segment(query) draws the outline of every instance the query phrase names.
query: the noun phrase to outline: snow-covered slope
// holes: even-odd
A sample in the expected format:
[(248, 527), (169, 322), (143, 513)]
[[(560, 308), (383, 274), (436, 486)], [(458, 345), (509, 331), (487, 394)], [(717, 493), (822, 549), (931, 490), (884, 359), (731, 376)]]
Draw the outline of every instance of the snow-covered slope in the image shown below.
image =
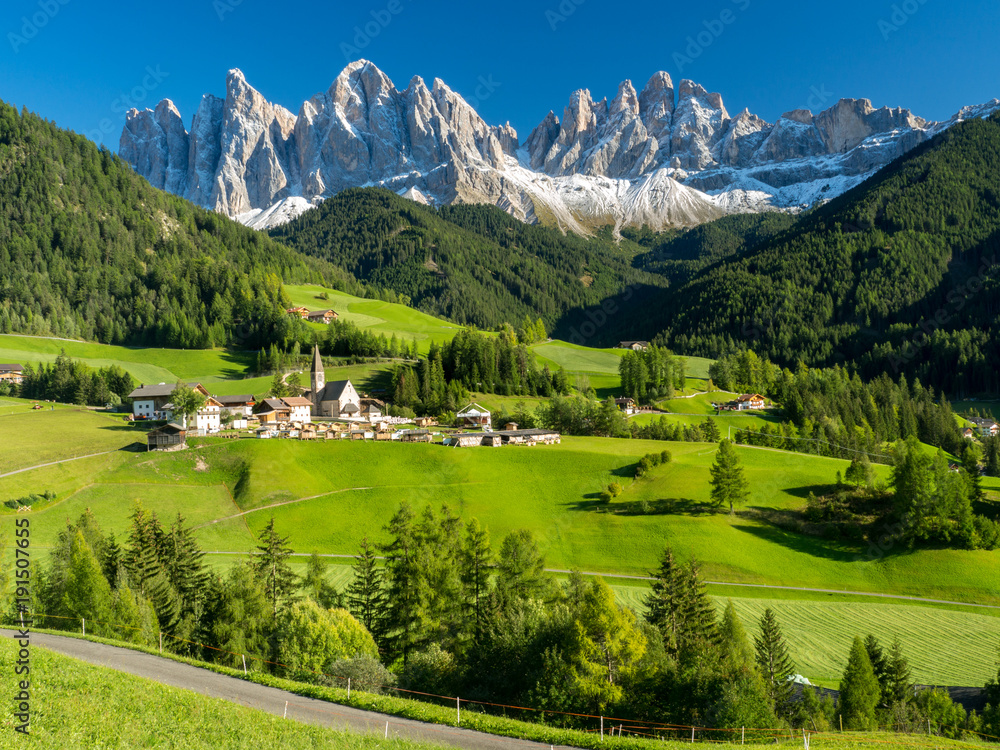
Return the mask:
[(225, 100), (206, 94), (187, 132), (178, 109), (166, 99), (153, 110), (130, 110), (121, 138), (119, 154), (155, 185), (261, 229), (283, 224), (340, 190), (357, 186), (383, 186), (423, 204), (492, 203), (525, 221), (549, 223), (584, 235), (601, 226), (689, 227), (731, 212), (800, 209), (843, 193), (924, 140), (963, 119), (986, 116), (1000, 108), (1000, 100), (966, 108), (944, 123), (927, 122), (904, 109), (874, 108), (867, 99), (844, 99), (819, 114), (793, 109), (771, 124), (745, 110), (731, 118), (720, 96), (687, 79), (675, 88), (668, 73), (655, 73), (640, 92), (624, 80), (612, 101), (595, 101), (587, 89), (573, 92), (561, 119), (551, 111), (522, 144), (511, 125), (489, 126), (461, 96), (437, 78), (430, 87), (418, 76), (402, 91), (372, 63), (362, 60), (348, 65), (329, 89), (304, 102), (297, 115), (267, 101), (236, 69), (228, 73)]

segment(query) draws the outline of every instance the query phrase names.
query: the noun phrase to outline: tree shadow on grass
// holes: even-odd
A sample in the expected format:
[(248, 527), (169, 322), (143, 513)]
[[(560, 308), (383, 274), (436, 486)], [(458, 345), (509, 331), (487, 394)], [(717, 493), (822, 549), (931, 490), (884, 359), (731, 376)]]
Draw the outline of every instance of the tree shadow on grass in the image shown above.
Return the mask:
[(753, 526), (736, 523), (731, 527), (738, 531), (750, 534), (764, 541), (781, 546), (796, 552), (813, 557), (822, 558), (839, 562), (862, 562), (868, 559), (864, 547), (841, 543), (788, 531), (768, 526)]
[(600, 493), (591, 493), (584, 496), (584, 500), (565, 504), (570, 510), (588, 512), (609, 513), (630, 516), (655, 516), (674, 515), (701, 516), (717, 514), (719, 509), (687, 498), (668, 498), (649, 501), (630, 501), (618, 499), (608, 503), (601, 499)]
[(811, 493), (818, 497), (836, 492), (839, 488), (834, 482), (827, 484), (818, 484), (799, 487), (783, 488), (783, 491), (792, 496), (803, 499), (807, 499)]

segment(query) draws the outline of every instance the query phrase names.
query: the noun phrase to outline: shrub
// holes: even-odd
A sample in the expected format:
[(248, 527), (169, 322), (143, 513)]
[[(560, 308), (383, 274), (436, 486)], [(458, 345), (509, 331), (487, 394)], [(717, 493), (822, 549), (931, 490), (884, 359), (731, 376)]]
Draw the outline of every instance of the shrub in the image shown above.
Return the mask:
[(622, 494), (623, 488), (621, 484), (617, 482), (613, 482), (608, 485), (607, 492), (612, 496), (610, 497), (615, 498)]
[(417, 690), (428, 693), (449, 696), (455, 694), (458, 675), (458, 670), (453, 654), (444, 650), (438, 643), (433, 643), (427, 649), (410, 655), (400, 679), (400, 683), (403, 688)]
[(377, 694), (391, 693), (391, 688), (395, 686), (397, 681), (396, 676), (390, 672), (375, 658), (367, 654), (362, 654), (350, 658), (334, 660), (325, 666), (324, 671), (327, 675), (320, 678), (320, 684), (341, 688), (346, 688), (350, 678), (352, 689)]

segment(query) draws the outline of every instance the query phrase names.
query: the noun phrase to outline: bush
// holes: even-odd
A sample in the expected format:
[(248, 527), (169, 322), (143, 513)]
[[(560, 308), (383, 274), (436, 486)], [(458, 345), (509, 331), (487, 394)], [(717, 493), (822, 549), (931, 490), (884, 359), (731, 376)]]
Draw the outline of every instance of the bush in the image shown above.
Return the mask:
[(453, 654), (444, 650), (439, 644), (433, 643), (425, 650), (410, 655), (400, 679), (401, 687), (428, 693), (447, 696), (455, 695), (458, 678), (458, 670)]
[(390, 672), (375, 658), (365, 653), (351, 658), (337, 660), (329, 663), (325, 666), (324, 671), (327, 675), (320, 678), (320, 684), (343, 689), (347, 687), (350, 678), (352, 689), (375, 694), (384, 694), (391, 691), (397, 681), (396, 676)]
[(660, 453), (661, 463), (668, 463), (673, 459), (671, 454), (668, 450), (664, 450)]
[(623, 488), (621, 484), (617, 482), (613, 482), (608, 485), (607, 492), (612, 496), (610, 497), (615, 498), (622, 494)]
[(605, 504), (609, 504), (612, 500), (614, 496), (608, 491), (602, 491), (599, 496), (600, 502)]

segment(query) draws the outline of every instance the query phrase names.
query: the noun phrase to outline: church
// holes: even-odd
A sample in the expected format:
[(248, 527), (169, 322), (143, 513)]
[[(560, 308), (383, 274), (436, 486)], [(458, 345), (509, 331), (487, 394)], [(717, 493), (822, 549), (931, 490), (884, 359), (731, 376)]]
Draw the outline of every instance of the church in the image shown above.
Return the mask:
[(359, 418), (361, 410), (361, 401), (360, 396), (349, 380), (337, 381), (326, 383), (325, 372), (318, 346), (315, 346), (311, 374), (311, 391), (304, 395), (313, 402), (313, 416), (338, 419), (349, 418)]

